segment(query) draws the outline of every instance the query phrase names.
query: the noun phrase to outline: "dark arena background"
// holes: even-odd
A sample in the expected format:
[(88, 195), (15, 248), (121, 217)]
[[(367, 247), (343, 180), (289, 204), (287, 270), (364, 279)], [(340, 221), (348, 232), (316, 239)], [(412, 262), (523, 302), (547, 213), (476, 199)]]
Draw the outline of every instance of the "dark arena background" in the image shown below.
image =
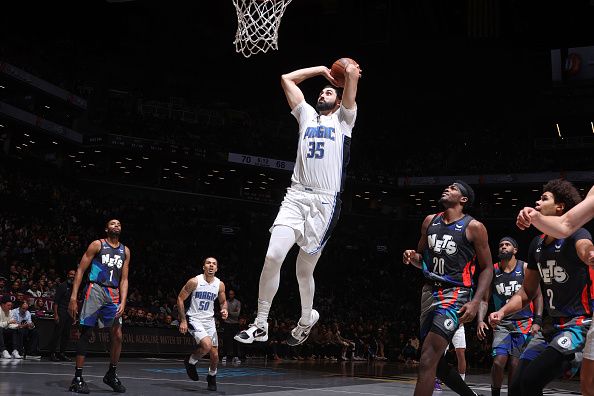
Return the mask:
[[(118, 374), (130, 395), (167, 395), (206, 394), (207, 358), (198, 363), (199, 383), (187, 378), (183, 360), (195, 346), (192, 337), (178, 333), (176, 298), (187, 279), (202, 272), (202, 259), (213, 255), (219, 262), (218, 276), (241, 302), (240, 327), (245, 328), (256, 316), (259, 278), (270, 236), (269, 231), (290, 180), (295, 159), (297, 126), (280, 85), (280, 76), (298, 68), (331, 64), (341, 56), (356, 59), (363, 71), (357, 94), (358, 116), (352, 139), (341, 217), (317, 265), (314, 307), (321, 313), (314, 336), (300, 348), (289, 348), (284, 341), (300, 314), (299, 290), (295, 276), (296, 245), (289, 253), (282, 268), (281, 283), (270, 313), (270, 341), (239, 346), (237, 354), (219, 363), (217, 394), (322, 395), (412, 395), (418, 366), (421, 271), (401, 263), (404, 249), (416, 249), (424, 217), (441, 210), (437, 202), (445, 186), (460, 178), (474, 187), (477, 197), (470, 214), (485, 224), (495, 263), (499, 238), (509, 234), (519, 242), (518, 258), (524, 259), (537, 229), (519, 230), (514, 223), (520, 208), (534, 205), (548, 179), (567, 178), (584, 197), (594, 183), (594, 2), (586, 1), (455, 0), (451, 1), (326, 0), (293, 0), (287, 7), (278, 32), (278, 49), (246, 57), (235, 51), (236, 12), (232, 0), (186, 1), (92, 1), (69, 2), (15, 2), (0, 14), (0, 277), (4, 279), (0, 294), (12, 301), (28, 300), (39, 339), (38, 358), (0, 358), (0, 395), (61, 395), (68, 391), (74, 370), (74, 361), (52, 361), (48, 344), (54, 330), (53, 296), (69, 270), (76, 268), (90, 242), (104, 236), (105, 221), (114, 217), (122, 221), (121, 241), (131, 249), (129, 292), (123, 320), (124, 342)], [(475, 321), (466, 324), (467, 383), (478, 393), (490, 394), (491, 340), (478, 341)], [(94, 329), (83, 374), (93, 395), (112, 392), (101, 381), (109, 362), (108, 333)], [(579, 374), (548, 384), (546, 395), (579, 394)], [(319, 76), (300, 84), (309, 103), (313, 103), (326, 80)], [(73, 360), (80, 329), (73, 325), (65, 356)], [(335, 334), (354, 341), (355, 348), (343, 353)], [(225, 349), (222, 320), (215, 309), (221, 351)], [(447, 355), (453, 365), (457, 360), (452, 348)], [(13, 339), (4, 334), (9, 353)], [(445, 385), (442, 394), (454, 395)]]

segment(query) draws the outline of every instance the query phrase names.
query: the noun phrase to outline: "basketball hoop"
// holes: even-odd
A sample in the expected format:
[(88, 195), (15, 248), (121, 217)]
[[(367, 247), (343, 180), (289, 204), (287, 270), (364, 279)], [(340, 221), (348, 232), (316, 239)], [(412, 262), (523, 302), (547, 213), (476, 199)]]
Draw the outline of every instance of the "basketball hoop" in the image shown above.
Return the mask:
[(236, 47), (236, 52), (241, 53), (247, 58), (254, 54), (261, 52), (266, 52), (270, 49), (278, 50), (278, 31), (282, 17), (287, 6), (293, 0), (232, 0), (237, 12), (238, 26), (234, 43)]

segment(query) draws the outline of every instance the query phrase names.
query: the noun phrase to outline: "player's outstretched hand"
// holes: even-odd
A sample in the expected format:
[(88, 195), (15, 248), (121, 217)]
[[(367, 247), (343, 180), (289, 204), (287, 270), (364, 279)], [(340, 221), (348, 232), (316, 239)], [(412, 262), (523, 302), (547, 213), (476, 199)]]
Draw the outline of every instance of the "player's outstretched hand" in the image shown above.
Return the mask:
[(534, 216), (536, 212), (537, 213), (538, 213), (535, 208), (529, 207), (524, 207), (518, 214), (516, 223), (517, 227), (521, 229), (521, 230), (525, 230), (529, 228), (532, 222), (532, 216)]
[(485, 340), (486, 336), (486, 332), (487, 332), (489, 328), (487, 324), (483, 321), (482, 320), (479, 324), (478, 322), (477, 331), (477, 338), (482, 341)]

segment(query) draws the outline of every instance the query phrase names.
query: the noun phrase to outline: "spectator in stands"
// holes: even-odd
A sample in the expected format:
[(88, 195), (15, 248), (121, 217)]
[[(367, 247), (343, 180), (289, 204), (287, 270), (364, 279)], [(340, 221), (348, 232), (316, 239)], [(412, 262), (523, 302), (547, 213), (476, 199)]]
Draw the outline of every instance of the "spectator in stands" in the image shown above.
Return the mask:
[(16, 296), (17, 294), (22, 292), (21, 286), (21, 282), (19, 279), (15, 279), (17, 280), (14, 280), (11, 287), (10, 292), (12, 295)]
[(31, 280), (30, 283), (29, 287), (26, 293), (31, 296), (34, 297), (41, 297), (42, 293), (42, 292), (39, 288), (38, 282), (35, 282)]
[[(53, 307), (54, 319), (54, 327), (51, 339), (49, 344), (50, 360), (55, 361), (68, 361), (72, 360), (64, 353), (70, 336), (73, 319), (68, 311), (68, 306), (72, 290), (72, 286), (76, 272), (75, 270), (69, 270), (67, 276), (66, 281), (61, 283), (56, 290)], [(59, 353), (55, 352), (59, 343)]]
[(155, 320), (154, 315), (151, 311), (146, 314), (146, 318), (144, 324), (146, 326), (152, 327), (153, 326), (156, 324)]
[[(332, 326), (335, 339), (335, 341), (340, 347), (340, 356), (337, 358), (340, 360), (349, 360), (349, 358), (354, 357), (354, 353), (355, 343), (352, 341), (343, 337), (340, 330), (339, 325), (336, 321)], [(349, 356), (347, 358), (347, 352)]]
[(46, 288), (43, 290), (42, 297), (49, 298), (54, 298), (57, 290), (57, 287), (55, 282), (51, 280), (49, 280), (48, 279)]
[(0, 276), (0, 294), (4, 294), (4, 293), (8, 292), (8, 288), (6, 283), (6, 279), (4, 276)]
[(233, 336), (239, 332), (239, 318), (241, 310), (241, 302), (235, 298), (235, 290), (229, 288), (227, 301), (228, 311), (228, 315), (227, 319), (223, 321), (223, 325), (224, 331), (223, 330), (224, 341), (223, 345), (224, 349), (224, 355), (222, 359), (222, 363), (226, 363), (228, 359), (232, 359), (232, 363), (238, 364), (241, 363), (239, 356), (239, 348), (240, 344), (234, 340)]
[(4, 336), (12, 333), (13, 337), (13, 349), (16, 344), (16, 332), (11, 327), (16, 327), (16, 321), (10, 317), (10, 311), (12, 308), (12, 302), (9, 296), (4, 296), (0, 303), (0, 349), (1, 357), (5, 359), (11, 359), (12, 357), (8, 351), (5, 345)]
[(34, 305), (30, 307), (30, 311), (34, 314), (35, 317), (44, 317), (46, 314), (46, 302), (41, 298), (37, 298), (35, 301)]
[[(32, 320), (31, 314), (29, 311), (29, 304), (25, 301), (21, 301), (18, 306), (10, 311), (10, 318), (15, 321), (17, 325), (17, 332), (16, 343), (12, 356), (16, 359), (28, 357), (30, 359), (40, 359), (40, 356), (38, 348), (39, 335)], [(21, 352), (24, 355), (21, 357)]]

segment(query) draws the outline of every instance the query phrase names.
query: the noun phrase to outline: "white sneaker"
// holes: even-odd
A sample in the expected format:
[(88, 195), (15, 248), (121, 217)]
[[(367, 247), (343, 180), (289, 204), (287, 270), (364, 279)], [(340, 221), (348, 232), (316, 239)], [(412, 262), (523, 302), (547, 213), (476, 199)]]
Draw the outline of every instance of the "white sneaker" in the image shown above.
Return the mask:
[(226, 364), (227, 363), (227, 359), (226, 356), (224, 356), (221, 361), (222, 364)]
[(287, 344), (291, 346), (296, 346), (301, 344), (306, 341), (309, 335), (311, 330), (316, 323), (319, 319), (319, 313), (314, 309), (312, 309), (311, 314), (311, 323), (306, 326), (301, 325), (299, 321), (297, 326), (293, 329), (287, 339)]
[(6, 350), (4, 350), (1, 355), (2, 358), (5, 359), (12, 359), (12, 357), (10, 353)]
[(241, 364), (241, 360), (237, 357), (234, 357), (232, 361), (232, 364), (236, 364), (237, 365)]
[(17, 350), (13, 350), (12, 354), (12, 358), (17, 359), (22, 359), (22, 358), (18, 351)]
[(41, 356), (39, 355), (26, 355), (26, 359), (29, 360), (41, 360)]
[(242, 331), (233, 337), (234, 339), (239, 342), (246, 344), (250, 344), (255, 341), (264, 342), (268, 340), (268, 322), (263, 327), (259, 327), (256, 323), (251, 323), (248, 329)]

